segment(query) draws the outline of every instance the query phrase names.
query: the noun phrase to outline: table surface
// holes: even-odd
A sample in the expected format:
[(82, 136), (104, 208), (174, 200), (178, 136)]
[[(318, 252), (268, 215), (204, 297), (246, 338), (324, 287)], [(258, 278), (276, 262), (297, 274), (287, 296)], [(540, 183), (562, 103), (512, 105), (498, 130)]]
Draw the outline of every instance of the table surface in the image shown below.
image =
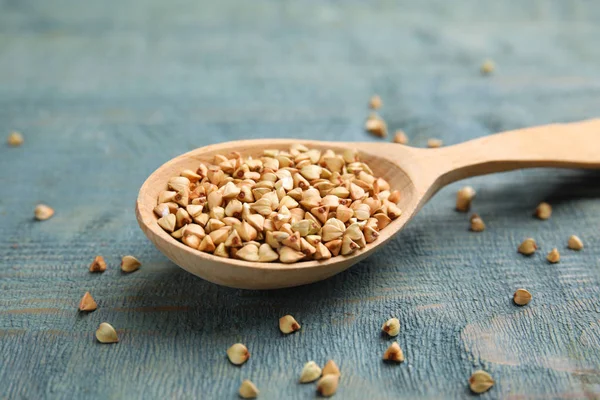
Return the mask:
[[(353, 399), (461, 398), (470, 396), (466, 379), (480, 367), (490, 372), (498, 383), (482, 398), (600, 398), (600, 175), (591, 171), (531, 170), (470, 179), (478, 194), (473, 208), (487, 221), (486, 232), (469, 233), (467, 215), (452, 210), (459, 182), (441, 191), (388, 246), (351, 269), (328, 280), (304, 287), (272, 291), (246, 291), (220, 287), (184, 272), (155, 249), (138, 228), (133, 210), (138, 188), (154, 169), (174, 156), (200, 146), (244, 138), (294, 137), (312, 139), (389, 142), (366, 135), (362, 130), (369, 97), (376, 92), (384, 99), (382, 114), (392, 129), (405, 129), (413, 145), (423, 147), (429, 137), (439, 137), (448, 145), (509, 129), (559, 121), (574, 121), (600, 115), (600, 3), (587, 1), (419, 2), (307, 1), (149, 1), (0, 0), (0, 131), (20, 130), (26, 139), (20, 148), (0, 147), (0, 399), (220, 399), (235, 398), (239, 384), (245, 377), (257, 383), (263, 399), (302, 399), (315, 397), (315, 385), (296, 383), (303, 364), (312, 359), (321, 365), (331, 357), (339, 363), (343, 375), (336, 398)], [(391, 340), (380, 335), (380, 325), (392, 315), (403, 324), (398, 340), (407, 359), (402, 365), (385, 365), (380, 357)], [(253, 356), (242, 368), (230, 365), (225, 356), (225, 348), (236, 342), (245, 342)], [(106, 320), (119, 330), (120, 344), (100, 345), (93, 336), (97, 325)], [(303, 326), (302, 331), (284, 338), (277, 329), (277, 318), (291, 312)], [(120, 256), (132, 253), (144, 263), (140, 270), (126, 276), (119, 271)], [(521, 239), (536, 237), (542, 250), (529, 259), (516, 253)], [(554, 215), (546, 222), (531, 218), (532, 209), (543, 199), (554, 205)], [(89, 290), (100, 306), (87, 316), (76, 313), (78, 301)], [(42, 201), (56, 209), (53, 219), (35, 223), (32, 208)], [(514, 291), (521, 286), (533, 293), (533, 302), (521, 309), (510, 302)], [(104, 274), (89, 274), (88, 265), (96, 255), (104, 255), (110, 267)], [(587, 246), (580, 253), (565, 249), (569, 235), (578, 234)], [(496, 61), (497, 70), (489, 77), (479, 75), (480, 63), (488, 57)], [(554, 246), (563, 251), (560, 264), (548, 265), (544, 254)]]

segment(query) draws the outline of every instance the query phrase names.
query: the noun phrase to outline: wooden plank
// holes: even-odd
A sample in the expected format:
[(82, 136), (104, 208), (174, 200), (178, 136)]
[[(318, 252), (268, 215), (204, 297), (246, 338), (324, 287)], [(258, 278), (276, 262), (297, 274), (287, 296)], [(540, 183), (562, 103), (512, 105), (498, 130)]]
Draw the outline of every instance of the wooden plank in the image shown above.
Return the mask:
[[(241, 379), (250, 378), (260, 387), (262, 399), (312, 398), (315, 386), (296, 383), (304, 362), (336, 359), (343, 373), (338, 399), (460, 398), (469, 396), (466, 380), (474, 369), (486, 368), (497, 381), (488, 398), (597, 398), (600, 394), (600, 232), (599, 174), (576, 171), (536, 170), (476, 178), (467, 182), (479, 191), (473, 209), (483, 217), (489, 229), (477, 235), (468, 231), (467, 216), (453, 211), (454, 193), (463, 183), (444, 189), (390, 245), (347, 272), (326, 281), (301, 288), (255, 292), (220, 288), (183, 272), (153, 248), (136, 225), (133, 207), (140, 183), (162, 162), (198, 146), (241, 138), (284, 137), (331, 140), (376, 140), (361, 132), (370, 96), (378, 92), (385, 102), (381, 112), (391, 129), (405, 129), (413, 144), (422, 147), (431, 136), (452, 144), (505, 129), (598, 116), (600, 81), (598, 45), (600, 5), (587, 1), (421, 2), (279, 2), (109, 1), (0, 1), (0, 119), (3, 132), (22, 130), (27, 142), (21, 148), (0, 148), (0, 399), (141, 398), (234, 398)], [(398, 340), (408, 360), (392, 367), (379, 360), (390, 341), (378, 334), (382, 322), (396, 315), (403, 325)], [(227, 363), (225, 348), (240, 340), (253, 355), (241, 369)], [(104, 320), (118, 328), (121, 342), (115, 345), (99, 345), (93, 331)], [(304, 326), (299, 333), (282, 338), (276, 320), (289, 312)], [(121, 255), (135, 254), (144, 264), (138, 272), (123, 276), (117, 268)], [(75, 309), (82, 294), (90, 290), (100, 307), (90, 315), (78, 315)], [(56, 217), (41, 224), (32, 220), (33, 207), (41, 201), (55, 207)], [(543, 248), (528, 259), (515, 253), (519, 241), (534, 236)], [(517, 287), (528, 288), (535, 297), (529, 306), (519, 309), (509, 300)], [(542, 199), (554, 204), (553, 218), (541, 223), (530, 214)], [(86, 268), (97, 254), (105, 256), (110, 267), (104, 274), (90, 275)], [(587, 246), (579, 254), (564, 249), (570, 234), (579, 234)], [(479, 64), (489, 56), (499, 65), (492, 77), (479, 76)], [(562, 263), (549, 266), (543, 256), (554, 246), (562, 251)]]

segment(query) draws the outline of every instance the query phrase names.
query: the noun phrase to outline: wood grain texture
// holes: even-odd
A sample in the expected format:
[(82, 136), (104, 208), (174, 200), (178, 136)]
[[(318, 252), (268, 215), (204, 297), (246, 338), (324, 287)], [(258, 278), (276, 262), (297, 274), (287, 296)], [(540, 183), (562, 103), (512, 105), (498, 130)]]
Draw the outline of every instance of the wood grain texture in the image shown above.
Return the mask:
[[(500, 133), (446, 148), (432, 150), (389, 144), (383, 150), (378, 143), (332, 142), (291, 139), (264, 139), (233, 141), (199, 148), (168, 161), (151, 174), (141, 187), (136, 205), (136, 216), (141, 229), (164, 255), (189, 272), (211, 282), (234, 288), (249, 289), (278, 289), (303, 285), (326, 279), (351, 267), (384, 245), (399, 232), (433, 195), (450, 182), (475, 176), (524, 168), (545, 167), (600, 169), (600, 119), (564, 124), (553, 124)], [(375, 176), (385, 178), (392, 188), (403, 192), (398, 205), (403, 211), (402, 215), (381, 231), (378, 240), (356, 251), (352, 256), (335, 257), (322, 261), (299, 262), (295, 264), (250, 262), (237, 259), (223, 258), (191, 248), (174, 239), (157, 224), (158, 219), (153, 211), (161, 191), (168, 189), (167, 181), (184, 170), (196, 170), (200, 164), (209, 165), (216, 154), (224, 155), (236, 152), (255, 158), (261, 157), (264, 148), (287, 150), (295, 142), (312, 149), (341, 151), (345, 148), (360, 148), (360, 159), (371, 167)], [(565, 140), (569, 140), (569, 146), (564, 146)]]
[[(0, 4), (0, 119), (3, 131), (20, 130), (26, 138), (21, 148), (0, 148), (0, 398), (211, 399), (236, 398), (238, 383), (247, 378), (257, 383), (263, 399), (313, 398), (315, 386), (296, 383), (303, 362), (336, 359), (343, 374), (336, 399), (469, 398), (466, 380), (474, 369), (485, 368), (498, 382), (484, 398), (598, 398), (600, 394), (600, 174), (589, 171), (533, 170), (475, 178), (443, 189), (389, 245), (349, 270), (323, 282), (299, 288), (261, 292), (227, 289), (208, 283), (176, 267), (154, 248), (137, 226), (133, 209), (138, 189), (154, 169), (175, 156), (201, 146), (243, 138), (290, 137), (318, 140), (377, 141), (361, 132), (369, 97), (376, 92), (385, 100), (381, 112), (391, 129), (404, 129), (415, 146), (423, 147), (430, 136), (452, 144), (510, 129), (597, 117), (600, 94), (600, 55), (595, 38), (600, 36), (600, 5), (588, 1), (418, 2), (298, 2), (288, 1), (220, 2), (110, 0), (101, 2), (2, 0)], [(486, 221), (487, 231), (477, 234), (468, 231), (468, 216), (453, 211), (455, 190), (466, 183), (479, 191), (473, 209)], [(389, 341), (379, 335), (380, 325), (390, 316), (397, 316), (403, 325), (398, 339), (407, 361), (396, 367), (379, 360)], [(239, 369), (227, 363), (225, 348), (238, 341), (246, 343), (253, 357)], [(104, 320), (116, 327), (122, 340), (116, 345), (97, 345), (93, 331)], [(277, 328), (277, 318), (289, 312), (303, 325), (299, 333), (283, 338)], [(516, 253), (517, 243), (528, 236), (537, 238), (542, 250), (529, 259)], [(123, 276), (118, 269), (121, 255), (133, 254), (144, 263), (140, 271)], [(77, 315), (78, 300), (89, 289), (100, 309), (88, 315)], [(33, 221), (33, 207), (40, 201), (55, 207), (55, 217), (42, 223)], [(525, 286), (534, 296), (526, 308), (516, 308), (509, 299), (516, 288)], [(544, 199), (554, 206), (553, 218), (543, 222), (530, 217), (534, 207)], [(109, 270), (91, 276), (86, 267), (98, 253), (107, 259)], [(479, 76), (478, 66), (487, 56), (496, 60), (497, 70), (489, 77)], [(581, 253), (566, 250), (566, 239), (577, 233), (587, 245)], [(554, 246), (562, 250), (561, 264), (547, 265), (543, 256)]]

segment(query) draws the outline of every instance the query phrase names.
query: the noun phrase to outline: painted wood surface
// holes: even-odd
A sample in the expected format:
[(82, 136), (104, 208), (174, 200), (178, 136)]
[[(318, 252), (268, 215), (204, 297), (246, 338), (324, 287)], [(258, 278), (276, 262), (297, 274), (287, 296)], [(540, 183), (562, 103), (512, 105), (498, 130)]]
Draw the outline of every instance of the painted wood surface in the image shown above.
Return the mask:
[[(466, 381), (472, 371), (483, 367), (498, 383), (482, 398), (600, 398), (600, 174), (589, 171), (533, 170), (470, 179), (442, 190), (403, 231), (383, 249), (342, 274), (311, 286), (273, 291), (232, 290), (205, 282), (176, 267), (155, 249), (136, 225), (134, 204), (139, 186), (152, 171), (170, 158), (200, 146), (236, 139), (294, 137), (319, 140), (376, 141), (362, 131), (369, 96), (377, 92), (384, 99), (383, 115), (391, 129), (405, 129), (414, 146), (424, 146), (429, 137), (439, 137), (447, 145), (509, 129), (597, 117), (600, 104), (600, 52), (595, 38), (600, 37), (600, 4), (586, 1), (420, 2), (255, 1), (251, 2), (142, 1), (0, 0), (0, 124), (2, 132), (22, 131), (26, 141), (21, 148), (0, 148), (0, 399), (134, 398), (234, 399), (241, 380), (254, 380), (264, 399), (314, 398), (314, 385), (296, 383), (303, 363), (336, 359), (343, 373), (337, 399), (469, 398)], [(453, 211), (455, 190), (467, 182), (479, 191), (474, 206), (489, 228), (480, 234), (468, 232), (468, 216)], [(395, 367), (379, 360), (390, 341), (378, 333), (382, 322), (396, 315), (403, 325), (398, 339), (407, 361)], [(230, 365), (225, 356), (227, 346), (244, 341), (253, 356), (242, 368)], [(94, 340), (94, 329), (105, 320), (118, 328), (121, 343), (101, 346)], [(277, 318), (291, 312), (302, 325), (302, 331), (284, 338), (277, 329)], [(121, 255), (135, 254), (143, 263), (141, 270), (125, 276), (117, 269)], [(517, 243), (529, 236), (537, 238), (542, 250), (529, 259), (516, 253)], [(89, 289), (100, 308), (87, 316), (75, 312), (80, 298)], [(530, 217), (534, 207), (543, 199), (555, 206), (552, 219), (542, 222)], [(33, 221), (33, 207), (41, 201), (55, 208), (55, 217), (43, 223)], [(512, 292), (522, 286), (534, 294), (531, 304), (521, 309), (511, 303)], [(87, 266), (98, 253), (110, 263), (105, 274), (90, 275)], [(488, 56), (498, 64), (494, 75), (482, 77), (477, 68)], [(570, 234), (578, 234), (587, 246), (579, 253), (565, 249)], [(561, 264), (549, 265), (543, 257), (553, 246), (562, 250)]]

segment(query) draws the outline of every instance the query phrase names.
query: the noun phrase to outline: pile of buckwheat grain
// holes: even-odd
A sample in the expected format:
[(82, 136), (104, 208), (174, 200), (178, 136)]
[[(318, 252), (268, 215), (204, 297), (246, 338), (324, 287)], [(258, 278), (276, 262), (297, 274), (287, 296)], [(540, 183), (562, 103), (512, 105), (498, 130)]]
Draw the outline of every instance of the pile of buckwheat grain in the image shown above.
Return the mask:
[(168, 181), (168, 189), (159, 193), (158, 204), (154, 210), (160, 226), (173, 237), (180, 240), (189, 247), (218, 256), (236, 258), (248, 261), (292, 263), (303, 260), (323, 260), (340, 255), (349, 255), (377, 239), (379, 231), (402, 214), (397, 204), (400, 198), (400, 191), (391, 191), (389, 183), (381, 177), (376, 177), (368, 165), (360, 161), (357, 150), (349, 149), (338, 155), (332, 150), (323, 151), (295, 144), (288, 151), (265, 150), (260, 158), (244, 157), (237, 151), (228, 155), (215, 155), (212, 164), (201, 164), (197, 170), (185, 170)]

